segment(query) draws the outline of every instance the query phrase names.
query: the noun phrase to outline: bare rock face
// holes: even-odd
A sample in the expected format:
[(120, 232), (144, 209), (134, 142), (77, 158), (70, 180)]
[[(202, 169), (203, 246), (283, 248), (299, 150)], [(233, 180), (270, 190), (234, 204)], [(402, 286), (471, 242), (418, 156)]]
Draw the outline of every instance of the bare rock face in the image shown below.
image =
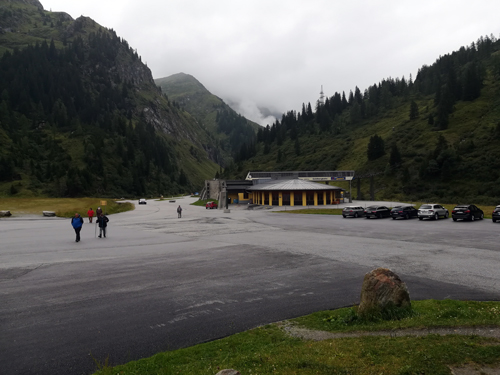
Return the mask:
[(373, 313), (383, 312), (388, 309), (399, 308), (407, 308), (411, 307), (411, 303), (409, 293), (405, 283), (394, 273), (390, 270), (385, 268), (378, 268), (366, 274), (363, 282), (361, 294), (361, 301), (358, 310), (358, 315), (367, 315)]
[(219, 371), (216, 375), (241, 375), (240, 372), (237, 371), (232, 369), (227, 369)]

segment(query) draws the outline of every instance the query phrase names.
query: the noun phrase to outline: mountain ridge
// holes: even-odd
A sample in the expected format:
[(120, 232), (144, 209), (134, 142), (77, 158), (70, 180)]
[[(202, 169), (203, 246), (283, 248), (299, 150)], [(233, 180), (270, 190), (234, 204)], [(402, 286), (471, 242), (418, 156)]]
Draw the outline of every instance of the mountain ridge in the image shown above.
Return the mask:
[(151, 72), (134, 49), (111, 29), (106, 29), (88, 17), (80, 17), (74, 20), (64, 12), (46, 12), (36, 1), (14, 0), (0, 6), (0, 47), (4, 54), (1, 60), (2, 76), (0, 80), (0, 139), (1, 143), (0, 195), (44, 194), (62, 196), (90, 195), (165, 194), (199, 189), (205, 179), (213, 177), (219, 166), (213, 161), (218, 159), (219, 150), (206, 130), (189, 114), (167, 99), (156, 86)]

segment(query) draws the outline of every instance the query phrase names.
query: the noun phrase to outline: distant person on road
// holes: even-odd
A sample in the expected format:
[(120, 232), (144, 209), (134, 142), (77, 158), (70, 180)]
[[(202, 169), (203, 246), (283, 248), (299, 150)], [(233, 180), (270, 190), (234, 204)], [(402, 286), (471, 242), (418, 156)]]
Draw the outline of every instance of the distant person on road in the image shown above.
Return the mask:
[(98, 207), (96, 211), (96, 216), (97, 218), (102, 215), (102, 211), (101, 207)]
[(179, 205), (177, 209), (178, 217), (179, 218), (181, 218), (182, 214), (182, 209), (180, 205)]
[(80, 240), (80, 232), (82, 228), (84, 222), (82, 217), (77, 213), (74, 214), (76, 215), (72, 218), (71, 223), (74, 229), (76, 234), (76, 238), (75, 242), (79, 242)]
[(107, 224), (109, 221), (109, 220), (105, 215), (101, 214), (102, 215), (98, 216), (96, 220), (99, 226), (100, 232), (99, 236), (97, 237), (101, 238), (103, 235), (105, 239), (106, 237), (106, 232)]
[(89, 219), (89, 223), (92, 223), (93, 218), (94, 214), (94, 211), (92, 209), (91, 207), (87, 213)]

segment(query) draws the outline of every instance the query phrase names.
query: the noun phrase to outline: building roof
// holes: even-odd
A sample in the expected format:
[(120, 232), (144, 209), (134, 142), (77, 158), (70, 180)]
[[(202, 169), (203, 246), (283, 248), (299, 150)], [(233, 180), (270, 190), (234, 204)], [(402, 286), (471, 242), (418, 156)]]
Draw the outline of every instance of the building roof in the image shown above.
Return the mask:
[(266, 179), (277, 180), (301, 179), (313, 181), (332, 181), (336, 180), (347, 181), (354, 179), (355, 170), (345, 170), (343, 171), (270, 171), (266, 172), (250, 171), (247, 175), (246, 180)]
[(282, 180), (277, 182), (271, 183), (260, 183), (251, 187), (248, 187), (247, 190), (252, 191), (306, 191), (308, 190), (313, 191), (336, 190), (344, 190), (339, 187), (302, 180), (296, 179), (291, 180)]

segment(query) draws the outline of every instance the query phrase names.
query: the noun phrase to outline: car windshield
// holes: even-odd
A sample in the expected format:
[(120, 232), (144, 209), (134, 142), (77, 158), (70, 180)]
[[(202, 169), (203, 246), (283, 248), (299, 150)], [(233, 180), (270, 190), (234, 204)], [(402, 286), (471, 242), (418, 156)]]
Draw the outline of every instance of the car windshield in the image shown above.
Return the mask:
[(464, 205), (460, 206), (456, 206), (455, 209), (466, 209), (469, 207), (467, 206)]
[(375, 210), (379, 207), (375, 206), (370, 206), (365, 209), (367, 210)]
[(399, 206), (395, 206), (397, 207), (394, 207), (393, 206), (392, 211), (398, 211), (403, 209), (403, 207)]
[(432, 209), (432, 205), (423, 205), (419, 208), (422, 209)]

